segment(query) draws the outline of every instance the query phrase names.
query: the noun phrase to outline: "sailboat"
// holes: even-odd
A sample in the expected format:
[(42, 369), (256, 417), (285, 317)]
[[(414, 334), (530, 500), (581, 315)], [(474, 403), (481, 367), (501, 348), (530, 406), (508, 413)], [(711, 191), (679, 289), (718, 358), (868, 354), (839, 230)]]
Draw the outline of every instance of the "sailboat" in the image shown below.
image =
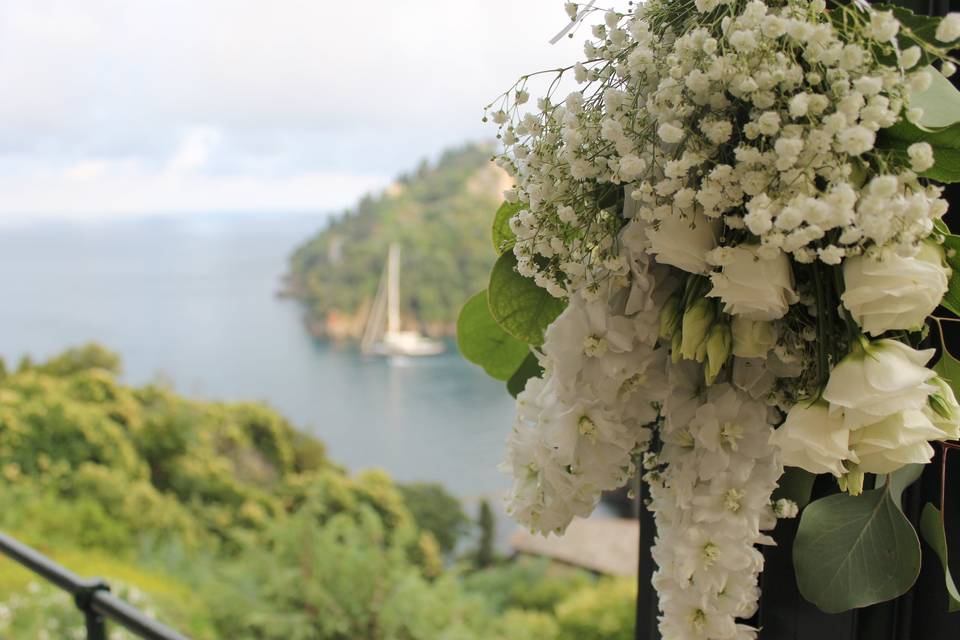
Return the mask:
[(399, 290), (400, 248), (397, 243), (392, 243), (389, 248), (387, 263), (381, 278), (376, 298), (369, 314), (361, 344), (361, 351), (365, 354), (379, 355), (422, 356), (438, 355), (445, 350), (444, 343), (425, 336), (418, 331), (402, 331), (400, 324), (400, 294)]

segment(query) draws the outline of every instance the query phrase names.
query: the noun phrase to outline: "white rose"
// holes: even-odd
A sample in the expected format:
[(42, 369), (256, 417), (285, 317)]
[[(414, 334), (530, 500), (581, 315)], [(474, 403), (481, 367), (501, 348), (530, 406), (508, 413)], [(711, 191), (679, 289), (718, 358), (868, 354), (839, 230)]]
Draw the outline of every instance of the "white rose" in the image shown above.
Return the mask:
[(937, 388), (928, 383), (937, 374), (924, 366), (935, 353), (934, 349), (918, 351), (898, 341), (886, 339), (877, 341), (857, 349), (845, 357), (832, 371), (821, 397), (829, 403), (832, 415), (842, 413), (845, 426), (851, 430), (881, 421), (902, 411), (923, 409), (930, 395)]
[(756, 321), (769, 321), (783, 317), (791, 304), (797, 302), (798, 297), (793, 288), (793, 278), (788, 258), (781, 252), (772, 258), (762, 257), (757, 254), (757, 246), (742, 245), (725, 252), (721, 271), (710, 275), (713, 287), (707, 295), (720, 298), (724, 304), (724, 312)]
[(788, 412), (785, 422), (771, 434), (771, 443), (780, 449), (782, 463), (787, 466), (800, 467), (814, 474), (829, 473), (839, 477), (847, 473), (842, 462), (849, 458), (849, 443), (850, 431), (844, 425), (840, 416), (831, 412), (826, 402), (818, 401), (809, 405), (797, 404)]
[(748, 319), (743, 316), (739, 315), (732, 318), (731, 328), (733, 343), (732, 351), (733, 355), (742, 358), (763, 358), (777, 341), (777, 331), (772, 323), (764, 321), (756, 321)]
[(858, 471), (866, 473), (886, 474), (912, 463), (927, 464), (935, 453), (928, 441), (942, 439), (945, 434), (935, 426), (923, 411), (915, 410), (906, 410), (891, 415), (880, 421), (855, 430), (850, 433), (851, 458), (858, 462)]
[(678, 216), (672, 216), (647, 229), (647, 235), (651, 243), (650, 253), (654, 254), (658, 263), (674, 266), (688, 272), (702, 274), (709, 270), (705, 257), (707, 253), (717, 246), (718, 222), (710, 219), (698, 212), (692, 219)]
[(923, 242), (920, 252), (914, 257), (902, 257), (891, 251), (884, 251), (881, 256), (869, 255), (858, 256), (846, 259), (843, 264), (845, 291), (841, 297), (843, 304), (866, 333), (877, 336), (889, 330), (906, 330), (920, 327), (928, 315), (934, 311), (948, 289), (949, 270), (944, 264), (944, 253), (938, 245)]

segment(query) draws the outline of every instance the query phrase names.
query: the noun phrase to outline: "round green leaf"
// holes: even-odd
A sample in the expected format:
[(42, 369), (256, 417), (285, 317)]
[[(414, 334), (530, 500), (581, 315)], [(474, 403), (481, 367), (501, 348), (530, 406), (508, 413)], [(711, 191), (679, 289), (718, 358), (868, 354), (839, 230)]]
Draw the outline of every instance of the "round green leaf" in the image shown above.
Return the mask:
[(778, 482), (778, 486), (772, 496), (772, 500), (789, 499), (796, 503), (799, 508), (803, 509), (810, 501), (814, 484), (817, 476), (803, 469), (795, 467), (786, 467), (783, 474)]
[(517, 260), (512, 252), (505, 252), (497, 261), (492, 269), (488, 290), (488, 302), (491, 314), (503, 329), (518, 339), (533, 346), (540, 346), (544, 339), (544, 331), (562, 311), (566, 305), (565, 301), (554, 297), (545, 290), (536, 285), (532, 279), (521, 276), (516, 270)]
[(504, 202), (498, 209), (495, 215), (492, 227), (492, 239), (494, 248), (498, 255), (510, 250), (515, 243), (516, 239), (515, 235), (511, 229), (509, 223), (510, 219), (520, 211), (523, 207), (521, 204)]
[(805, 598), (827, 613), (836, 613), (893, 599), (909, 590), (919, 574), (921, 555), (917, 534), (887, 489), (875, 489), (854, 497), (844, 494), (835, 494), (813, 502), (804, 510), (794, 545), (793, 556), (799, 590)]
[(467, 360), (482, 367), (492, 378), (507, 381), (521, 365), (528, 354), (528, 348), (526, 344), (505, 332), (491, 315), (489, 311), (486, 291), (482, 291), (469, 299), (460, 312), (457, 323), (457, 340), (460, 351)]
[(933, 504), (927, 503), (923, 510), (920, 523), (920, 530), (924, 539), (933, 549), (940, 561), (944, 571), (944, 575), (948, 607), (950, 613), (960, 611), (960, 592), (951, 574), (948, 558), (948, 548), (943, 519), (939, 510)]
[(527, 382), (530, 378), (539, 377), (543, 374), (543, 369), (540, 365), (536, 356), (531, 351), (520, 366), (507, 382), (507, 390), (515, 399), (518, 394), (524, 390)]

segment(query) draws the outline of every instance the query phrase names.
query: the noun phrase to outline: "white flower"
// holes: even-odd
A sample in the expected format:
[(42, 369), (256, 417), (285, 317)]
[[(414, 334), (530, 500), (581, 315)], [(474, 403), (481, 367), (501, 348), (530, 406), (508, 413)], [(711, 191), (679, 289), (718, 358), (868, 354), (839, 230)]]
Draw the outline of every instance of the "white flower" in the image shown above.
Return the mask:
[(646, 232), (651, 244), (650, 251), (659, 263), (671, 265), (691, 273), (707, 273), (708, 267), (705, 256), (717, 243), (717, 222), (697, 213), (691, 219), (678, 216), (671, 216), (660, 221), (658, 225), (649, 227)]
[(658, 135), (664, 142), (673, 144), (681, 142), (684, 139), (685, 135), (683, 128), (672, 123), (665, 123), (660, 125), (657, 131)]
[(868, 29), (869, 35), (880, 42), (887, 42), (894, 38), (899, 30), (900, 24), (898, 20), (893, 16), (892, 12), (886, 11), (873, 11)]
[(857, 461), (858, 471), (865, 473), (888, 474), (907, 464), (927, 464), (935, 453), (928, 441), (943, 439), (945, 434), (935, 426), (923, 411), (913, 410), (906, 410), (892, 415), (880, 421), (852, 431), (850, 435), (851, 458)]
[(875, 141), (875, 133), (862, 126), (858, 125), (846, 129), (840, 132), (837, 136), (837, 140), (841, 151), (854, 156), (858, 156), (873, 148)]
[(646, 162), (634, 154), (629, 154), (620, 159), (619, 166), (620, 175), (623, 180), (628, 182), (634, 180), (642, 175), (646, 169)]
[(822, 398), (830, 403), (831, 415), (842, 413), (845, 427), (851, 430), (883, 420), (892, 415), (907, 410), (920, 410), (926, 405), (928, 397), (936, 388), (928, 383), (936, 374), (924, 366), (935, 353), (933, 349), (918, 351), (896, 340), (884, 339), (857, 348), (843, 359), (831, 372), (828, 382), (822, 393)]
[(934, 166), (935, 160), (932, 148), (930, 144), (925, 142), (918, 142), (908, 146), (907, 151), (912, 170), (920, 174)]
[(748, 320), (774, 320), (783, 317), (791, 304), (799, 300), (793, 289), (793, 279), (789, 261), (783, 253), (777, 253), (773, 258), (758, 255), (758, 247), (751, 245), (741, 245), (730, 250), (719, 273), (711, 274), (712, 290), (706, 295), (720, 298), (724, 304), (724, 312), (734, 315), (741, 315)]
[(936, 39), (942, 42), (952, 42), (960, 37), (960, 13), (952, 12), (945, 15), (937, 27), (935, 34)]
[(923, 243), (916, 257), (902, 257), (891, 251), (883, 251), (880, 255), (868, 254), (847, 258), (843, 265), (845, 291), (841, 298), (844, 305), (866, 333), (876, 337), (889, 330), (912, 330), (922, 326), (926, 318), (939, 304), (948, 288), (949, 270), (945, 265), (943, 251), (939, 246), (931, 243)]
[(768, 352), (774, 345), (777, 339), (777, 332), (772, 322), (751, 320), (741, 315), (732, 317), (731, 328), (733, 344), (732, 349), (733, 355), (742, 358), (764, 358)]
[(849, 442), (850, 430), (845, 427), (842, 419), (839, 415), (831, 413), (827, 403), (820, 401), (809, 404), (797, 404), (789, 411), (783, 424), (773, 432), (770, 442), (779, 448), (783, 465), (802, 468), (814, 474), (829, 473), (839, 477), (845, 473), (843, 461), (849, 458)]
[(919, 61), (922, 55), (922, 52), (918, 46), (912, 46), (902, 51), (901, 58), (901, 63), (905, 69), (909, 69), (915, 66)]

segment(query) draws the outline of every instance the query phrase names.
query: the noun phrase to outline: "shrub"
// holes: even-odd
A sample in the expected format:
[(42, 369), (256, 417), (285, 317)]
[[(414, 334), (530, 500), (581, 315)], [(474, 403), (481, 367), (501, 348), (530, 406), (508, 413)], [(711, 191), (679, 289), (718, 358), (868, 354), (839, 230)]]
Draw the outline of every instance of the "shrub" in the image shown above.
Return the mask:
[(594, 586), (582, 589), (572, 594), (556, 607), (556, 616), (560, 629), (559, 640), (631, 640), (634, 636), (636, 593), (636, 585), (634, 580), (619, 578), (604, 578)]
[(468, 519), (463, 511), (459, 500), (446, 491), (441, 485), (434, 483), (414, 483), (398, 485), (402, 496), (418, 527), (432, 534), (444, 555), (452, 552), (460, 538), (467, 529)]
[(593, 584), (594, 580), (590, 574), (585, 571), (550, 562), (548, 559), (521, 557), (514, 561), (482, 570), (466, 576), (464, 583), (467, 590), (480, 594), (497, 611), (518, 608), (550, 612), (564, 599), (577, 591)]

